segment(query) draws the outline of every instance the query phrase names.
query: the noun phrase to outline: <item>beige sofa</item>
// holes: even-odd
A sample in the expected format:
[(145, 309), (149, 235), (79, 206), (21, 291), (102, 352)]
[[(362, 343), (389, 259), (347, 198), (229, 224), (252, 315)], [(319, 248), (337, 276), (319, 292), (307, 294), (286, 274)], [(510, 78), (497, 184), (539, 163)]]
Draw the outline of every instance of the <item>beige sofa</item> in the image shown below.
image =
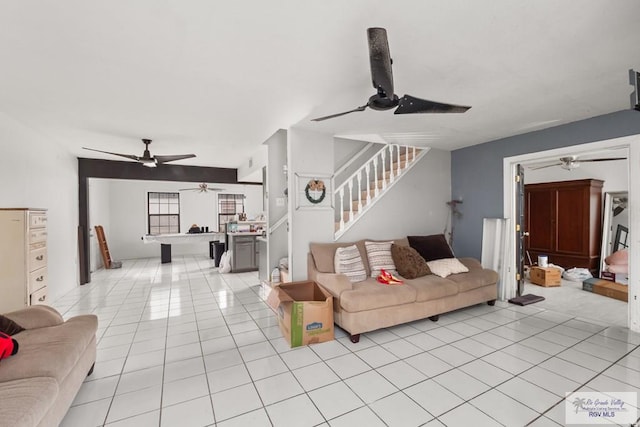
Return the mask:
[(33, 306), (4, 315), (27, 329), (13, 336), (19, 344), (18, 354), (0, 361), (0, 425), (5, 426), (20, 427), (27, 426), (52, 427), (60, 424), (87, 375), (92, 372), (96, 356), (96, 341), (97, 317), (93, 315), (84, 315), (73, 317), (65, 322), (56, 310), (47, 306)]
[[(336, 274), (334, 268), (334, 257), (336, 248), (357, 245), (366, 271), (371, 273), (363, 240), (357, 242), (333, 243), (311, 243), (308, 258), (308, 277), (327, 289), (334, 297), (334, 322), (351, 334), (351, 341), (358, 342), (361, 333), (426, 318), (437, 321), (439, 315), (450, 311), (484, 302), (494, 305), (497, 295), (498, 274), (492, 270), (484, 269), (477, 260), (470, 258), (460, 258), (461, 262), (468, 267), (469, 272), (450, 275), (444, 278), (431, 274), (410, 280), (404, 280), (404, 285), (385, 285), (377, 282), (375, 278), (369, 277), (361, 282), (351, 283), (344, 274)], [(407, 238), (393, 240), (396, 245), (409, 246)]]

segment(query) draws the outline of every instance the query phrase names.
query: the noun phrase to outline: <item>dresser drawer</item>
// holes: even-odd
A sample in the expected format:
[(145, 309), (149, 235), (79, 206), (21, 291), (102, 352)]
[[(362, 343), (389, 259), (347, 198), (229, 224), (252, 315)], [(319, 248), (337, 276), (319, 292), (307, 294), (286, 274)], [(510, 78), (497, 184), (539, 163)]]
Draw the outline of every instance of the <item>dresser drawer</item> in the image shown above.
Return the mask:
[(42, 212), (29, 212), (29, 227), (32, 228), (45, 228), (47, 223), (47, 220), (46, 213)]
[(43, 229), (39, 229), (31, 230), (29, 234), (29, 242), (30, 244), (42, 242), (46, 242), (47, 237), (47, 233), (46, 229), (42, 228)]
[(32, 293), (38, 290), (47, 285), (47, 268), (45, 267), (38, 270), (34, 271), (29, 274), (29, 292)]
[(45, 304), (47, 303), (47, 288), (46, 286), (30, 294), (30, 305)]
[(38, 249), (34, 249), (30, 250), (28, 255), (29, 261), (29, 271), (32, 272), (46, 266), (47, 264), (47, 250), (46, 245)]

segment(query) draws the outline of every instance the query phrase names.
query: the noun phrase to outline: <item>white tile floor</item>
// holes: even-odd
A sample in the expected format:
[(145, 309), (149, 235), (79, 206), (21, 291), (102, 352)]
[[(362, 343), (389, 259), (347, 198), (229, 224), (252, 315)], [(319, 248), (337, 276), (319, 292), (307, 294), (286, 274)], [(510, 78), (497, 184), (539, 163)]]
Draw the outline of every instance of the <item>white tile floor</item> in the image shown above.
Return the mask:
[(337, 327), (336, 340), (291, 350), (281, 335), (274, 315), (264, 302), (265, 292), (254, 273), (219, 275), (209, 259), (202, 257), (174, 257), (174, 263), (161, 265), (158, 259), (124, 261), (122, 269), (94, 273), (90, 284), (76, 289), (53, 304), (67, 317), (92, 312), (99, 317), (97, 361), (93, 375), (86, 380), (62, 424), (66, 427), (117, 426), (386, 426), (551, 426), (564, 425), (564, 393), (579, 390), (614, 391), (640, 391), (640, 335), (599, 321), (585, 320), (585, 313), (571, 310), (555, 311), (542, 304), (520, 307), (498, 302), (494, 308), (483, 304), (440, 316), (438, 323), (425, 320), (364, 334), (356, 345)]

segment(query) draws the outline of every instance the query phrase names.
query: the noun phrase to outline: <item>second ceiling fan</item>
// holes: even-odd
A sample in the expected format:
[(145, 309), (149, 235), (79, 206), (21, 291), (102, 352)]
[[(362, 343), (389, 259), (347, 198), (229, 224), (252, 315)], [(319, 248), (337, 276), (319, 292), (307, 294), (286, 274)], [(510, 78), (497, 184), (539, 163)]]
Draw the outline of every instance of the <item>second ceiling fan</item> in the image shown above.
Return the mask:
[(393, 114), (438, 113), (463, 113), (470, 109), (470, 106), (466, 106), (437, 102), (418, 98), (405, 94), (401, 99), (394, 91), (394, 87), (392, 71), (392, 64), (386, 30), (382, 28), (367, 28), (371, 74), (373, 86), (378, 92), (370, 97), (367, 103), (352, 110), (312, 119), (312, 121), (321, 121), (345, 115), (350, 113), (363, 111), (369, 108), (376, 110), (385, 110), (396, 108)]
[(602, 162), (609, 161), (626, 160), (626, 157), (597, 158), (593, 159), (579, 159), (576, 155), (560, 157), (558, 162), (551, 163), (538, 166), (531, 166), (530, 169), (534, 170), (557, 166), (559, 166), (566, 170), (571, 170), (575, 169), (579, 167), (581, 163), (586, 162)]

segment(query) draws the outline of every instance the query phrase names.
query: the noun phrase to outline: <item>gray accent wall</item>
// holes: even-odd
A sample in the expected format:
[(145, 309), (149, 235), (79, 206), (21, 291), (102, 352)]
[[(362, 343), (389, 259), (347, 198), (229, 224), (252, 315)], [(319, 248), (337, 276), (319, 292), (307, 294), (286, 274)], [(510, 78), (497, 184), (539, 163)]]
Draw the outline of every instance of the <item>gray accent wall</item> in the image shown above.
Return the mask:
[(503, 217), (503, 158), (569, 146), (605, 140), (629, 135), (640, 134), (640, 112), (628, 110), (613, 113), (546, 129), (497, 140), (453, 151), (451, 155), (451, 171), (452, 199), (463, 199), (463, 204), (459, 206), (463, 216), (456, 221), (453, 247), (457, 256), (470, 256), (480, 258), (481, 253), (483, 217)]

